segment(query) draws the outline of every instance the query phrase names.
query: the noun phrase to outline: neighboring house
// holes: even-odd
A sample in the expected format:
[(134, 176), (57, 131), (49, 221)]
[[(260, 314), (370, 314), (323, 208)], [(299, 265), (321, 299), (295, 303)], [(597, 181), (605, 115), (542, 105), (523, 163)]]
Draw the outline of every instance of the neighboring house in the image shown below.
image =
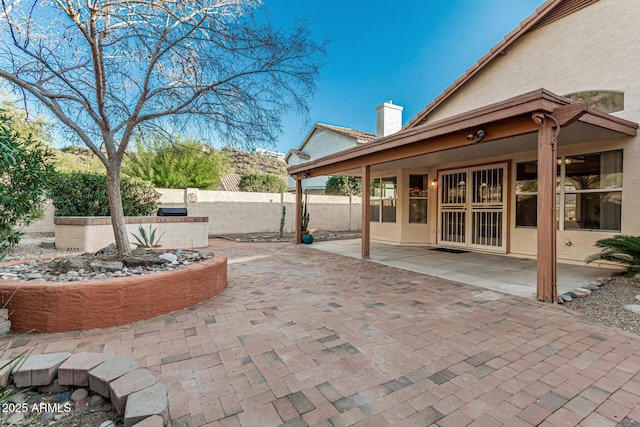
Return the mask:
[[(640, 0), (548, 0), (397, 133), (344, 152), (288, 169), (293, 177), (347, 174), (369, 177), (371, 198), (363, 204), (363, 217), (370, 217), (370, 230), (363, 226), (363, 256), (369, 256), (369, 239), (392, 243), (434, 245), (459, 249), (538, 257), (538, 299), (554, 300), (556, 258), (580, 263), (596, 251), (595, 241), (618, 234), (640, 235), (640, 141), (637, 130), (640, 119)], [(557, 149), (553, 137), (559, 126)]]
[[(286, 156), (285, 160), (289, 166), (293, 166), (303, 163), (340, 151), (373, 141), (377, 137), (372, 134), (348, 128), (318, 123), (312, 129), (305, 138), (298, 149), (290, 149)], [(328, 177), (323, 176), (305, 180), (302, 187), (314, 193), (324, 193), (325, 188)], [(289, 190), (295, 190), (295, 182), (292, 178), (288, 178)], [(399, 123), (396, 130), (401, 129), (401, 123)]]

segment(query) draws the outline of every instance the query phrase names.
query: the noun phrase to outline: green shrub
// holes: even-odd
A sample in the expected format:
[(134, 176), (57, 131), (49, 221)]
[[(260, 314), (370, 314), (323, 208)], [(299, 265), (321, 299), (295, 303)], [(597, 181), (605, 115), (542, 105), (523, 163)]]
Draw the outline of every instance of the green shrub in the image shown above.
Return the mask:
[(362, 192), (362, 184), (360, 178), (345, 176), (330, 176), (326, 183), (325, 190), (325, 194), (334, 195), (341, 195), (345, 196), (354, 195), (360, 196)]
[(604, 249), (599, 253), (588, 257), (586, 261), (589, 263), (598, 260), (613, 261), (627, 266), (627, 274), (634, 274), (640, 272), (640, 237), (636, 236), (617, 235), (611, 238), (602, 239), (597, 241), (595, 246), (599, 247)]
[(288, 191), (287, 184), (282, 177), (274, 175), (258, 173), (247, 173), (241, 177), (239, 185), (240, 191), (247, 192), (281, 193)]
[(42, 212), (42, 205), (46, 196), (47, 185), (54, 173), (50, 151), (28, 136), (24, 137), (14, 130), (12, 120), (3, 113), (0, 113), (0, 261), (4, 258), (8, 252), (9, 248), (19, 243), (23, 228), (41, 216)]
[[(107, 191), (106, 175), (78, 172), (71, 173), (60, 173), (56, 175), (51, 186), (50, 198), (54, 204), (56, 216), (110, 216)], [(126, 216), (143, 216), (154, 215), (157, 210), (157, 203), (160, 196), (149, 182), (123, 175), (121, 179), (121, 189), (123, 209)]]
[(189, 139), (184, 141), (179, 138), (174, 142), (158, 137), (147, 145), (137, 144), (136, 150), (129, 153), (123, 164), (123, 173), (149, 181), (159, 188), (185, 188), (216, 189), (220, 183), (222, 177), (228, 168), (228, 159), (218, 151), (200, 142)]

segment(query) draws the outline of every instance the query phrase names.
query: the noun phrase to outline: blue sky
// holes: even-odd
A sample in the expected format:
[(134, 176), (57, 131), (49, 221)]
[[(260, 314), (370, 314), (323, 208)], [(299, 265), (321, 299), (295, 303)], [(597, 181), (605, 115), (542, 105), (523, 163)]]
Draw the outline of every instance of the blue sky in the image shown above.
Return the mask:
[(404, 107), (403, 123), (408, 121), (540, 5), (545, 0), (407, 0), (391, 2), (386, 0), (264, 0), (264, 6), (270, 10), (275, 24), (287, 28), (297, 16), (306, 19), (314, 36), (320, 40), (326, 35), (330, 41), (328, 52), (327, 65), (323, 68), (315, 97), (310, 100), (310, 122), (305, 123), (302, 118), (291, 114), (284, 120), (284, 133), (275, 149), (285, 153), (291, 148), (297, 148), (316, 121), (375, 133), (375, 107), (388, 99)]

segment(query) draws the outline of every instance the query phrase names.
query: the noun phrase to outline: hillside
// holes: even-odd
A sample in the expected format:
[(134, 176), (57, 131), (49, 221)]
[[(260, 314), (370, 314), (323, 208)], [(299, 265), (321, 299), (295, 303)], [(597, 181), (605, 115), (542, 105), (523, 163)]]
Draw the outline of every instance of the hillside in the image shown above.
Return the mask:
[[(282, 176), (286, 176), (287, 163), (282, 160), (265, 154), (254, 152), (249, 152), (233, 148), (223, 147), (221, 153), (229, 159), (229, 174), (235, 173), (241, 175), (248, 173), (264, 173)], [(51, 149), (54, 153), (56, 170), (63, 172), (70, 172), (75, 171), (104, 173), (104, 167), (92, 152), (87, 147), (80, 147), (72, 146), (61, 149), (63, 150)]]
[(229, 160), (230, 168), (229, 173), (235, 173), (241, 175), (248, 173), (263, 173), (283, 176), (287, 176), (287, 165), (285, 161), (265, 154), (254, 152), (249, 152), (242, 150), (227, 147), (223, 147), (221, 151)]

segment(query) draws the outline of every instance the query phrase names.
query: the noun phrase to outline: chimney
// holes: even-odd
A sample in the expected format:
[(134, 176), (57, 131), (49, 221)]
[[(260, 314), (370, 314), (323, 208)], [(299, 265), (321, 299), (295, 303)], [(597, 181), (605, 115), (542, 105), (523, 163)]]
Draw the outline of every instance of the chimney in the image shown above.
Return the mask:
[(402, 129), (402, 115), (403, 107), (393, 104), (391, 100), (390, 100), (376, 107), (377, 118), (376, 137), (379, 138), (398, 132)]

